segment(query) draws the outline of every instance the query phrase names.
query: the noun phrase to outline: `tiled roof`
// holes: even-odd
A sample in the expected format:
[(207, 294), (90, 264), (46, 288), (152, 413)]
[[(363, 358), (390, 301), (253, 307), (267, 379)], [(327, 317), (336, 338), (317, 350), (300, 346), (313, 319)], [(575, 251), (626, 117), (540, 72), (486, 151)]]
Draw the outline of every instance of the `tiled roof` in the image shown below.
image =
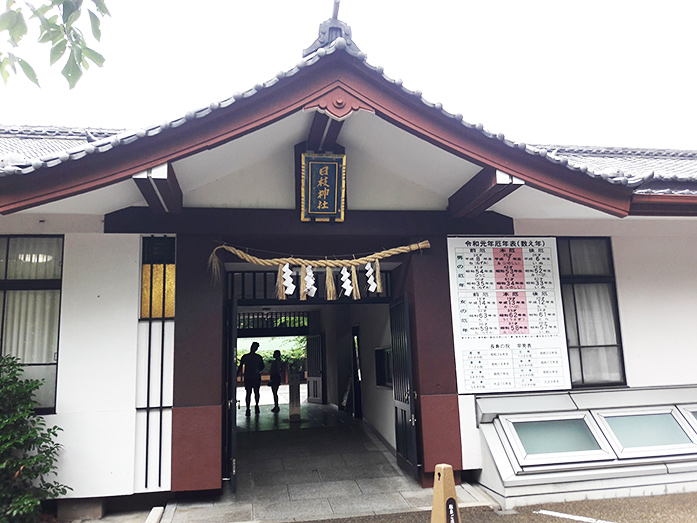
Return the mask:
[[(48, 150), (50, 143), (38, 154), (32, 153), (31, 147), (22, 150), (23, 158), (10, 158), (0, 148), (0, 161), (5, 155), (5, 163), (0, 162), (0, 176), (27, 174), (39, 169), (50, 168), (63, 162), (78, 160), (87, 155), (105, 152), (118, 145), (127, 145), (137, 140), (146, 139), (170, 128), (178, 127), (192, 120), (203, 118), (220, 109), (228, 107), (238, 100), (250, 98), (259, 92), (297, 74), (301, 69), (312, 66), (325, 57), (336, 52), (346, 52), (360, 61), (370, 70), (378, 73), (387, 81), (401, 88), (404, 92), (417, 98), (425, 105), (460, 123), (467, 128), (476, 130), (486, 137), (534, 156), (539, 156), (552, 163), (564, 166), (570, 170), (584, 173), (593, 178), (600, 178), (610, 183), (634, 187), (638, 193), (641, 186), (650, 180), (697, 182), (697, 174), (689, 164), (695, 162), (696, 151), (666, 151), (627, 149), (580, 147), (536, 146), (510, 140), (500, 133), (492, 133), (480, 124), (467, 123), (460, 114), (447, 113), (440, 103), (432, 103), (424, 99), (420, 91), (411, 91), (402, 85), (402, 81), (389, 78), (384, 74), (383, 68), (369, 65), (365, 53), (357, 51), (343, 38), (338, 38), (325, 46), (321, 47), (288, 71), (278, 73), (274, 78), (251, 89), (210, 105), (188, 113), (177, 119), (161, 124), (135, 130), (100, 134), (97, 141), (89, 143), (77, 139), (59, 152)], [(70, 136), (60, 137), (69, 141)]]
[(60, 158), (65, 151), (72, 151), (83, 150), (92, 142), (115, 135), (121, 131), (102, 129), (79, 129), (51, 126), (12, 126), (0, 124), (0, 172), (7, 166), (24, 166), (36, 164), (36, 168), (42, 168), (44, 161), (48, 165), (52, 158)]
[(668, 194), (691, 195), (697, 194), (697, 170), (697, 151), (679, 150), (647, 149), (619, 147), (561, 146), (546, 145), (537, 147), (551, 150), (553, 155), (568, 159), (568, 163), (586, 167), (588, 171), (607, 174), (609, 176), (625, 176), (629, 178), (638, 178), (643, 181), (633, 191), (638, 194)]

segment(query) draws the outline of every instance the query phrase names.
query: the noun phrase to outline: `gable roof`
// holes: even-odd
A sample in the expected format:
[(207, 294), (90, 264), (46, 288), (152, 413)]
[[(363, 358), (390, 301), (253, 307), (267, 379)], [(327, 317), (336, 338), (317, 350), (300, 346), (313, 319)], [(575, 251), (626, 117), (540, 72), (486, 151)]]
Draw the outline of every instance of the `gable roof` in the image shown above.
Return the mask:
[[(448, 151), (485, 166), (490, 166), (522, 179), (535, 188), (583, 203), (618, 216), (629, 215), (632, 193), (650, 195), (656, 190), (660, 195), (697, 193), (697, 186), (668, 189), (650, 184), (672, 182), (689, 185), (697, 181), (694, 152), (625, 149), (543, 146), (536, 146), (513, 141), (464, 120), (462, 116), (445, 111), (441, 104), (428, 102), (419, 91), (412, 91), (385, 75), (382, 68), (367, 63), (365, 54), (354, 49), (350, 52), (346, 40), (338, 38), (292, 68), (249, 90), (158, 125), (128, 131), (100, 130), (91, 142), (78, 138), (74, 130), (58, 129), (55, 138), (48, 133), (44, 145), (35, 145), (32, 139), (40, 134), (37, 128), (14, 130), (0, 127), (0, 140), (5, 140), (5, 147), (21, 138), (20, 146), (8, 155), (0, 148), (0, 213), (13, 212), (84, 192), (125, 179), (138, 172), (232, 140), (298, 110), (319, 110), (340, 121), (359, 108), (374, 112), (386, 120)], [(337, 93), (349, 101), (347, 107), (337, 107)], [(72, 141), (69, 148), (60, 149), (59, 140)], [(649, 158), (656, 167), (661, 159), (659, 172), (650, 168)], [(27, 188), (25, 180), (35, 182), (33, 191)]]
[[(39, 169), (53, 167), (63, 162), (80, 159), (89, 154), (106, 152), (117, 146), (130, 144), (138, 140), (153, 136), (169, 129), (181, 126), (192, 120), (206, 118), (214, 112), (228, 107), (237, 101), (253, 97), (265, 89), (273, 86), (297, 74), (300, 70), (313, 65), (323, 58), (336, 52), (341, 51), (353, 56), (369, 70), (379, 74), (383, 80), (399, 88), (408, 95), (413, 97), (426, 107), (437, 111), (468, 129), (474, 130), (487, 138), (501, 142), (511, 148), (520, 150), (534, 156), (540, 156), (552, 163), (564, 166), (571, 170), (586, 173), (593, 178), (601, 178), (611, 183), (632, 186), (638, 186), (642, 181), (640, 177), (629, 174), (597, 171), (582, 163), (577, 163), (547, 147), (531, 145), (506, 139), (504, 134), (492, 132), (484, 128), (482, 124), (473, 124), (466, 121), (461, 114), (455, 114), (447, 112), (440, 103), (432, 103), (425, 99), (420, 90), (413, 91), (404, 86), (401, 80), (395, 80), (384, 74), (384, 68), (369, 65), (365, 53), (358, 51), (352, 42), (347, 43), (344, 38), (339, 38), (317, 49), (310, 48), (314, 53), (291, 69), (278, 74), (267, 82), (256, 84), (253, 88), (202, 108), (188, 112), (181, 117), (164, 123), (138, 129), (100, 133), (100, 139), (92, 143), (83, 143), (72, 148), (42, 155), (24, 155), (24, 160), (2, 162), (2, 149), (0, 149), (0, 177), (18, 174), (29, 174)], [(58, 128), (45, 128), (45, 134), (50, 135), (52, 129), (58, 134), (74, 136), (80, 132), (74, 129)], [(6, 126), (0, 126), (0, 137), (5, 138), (4, 133), (14, 131)], [(40, 134), (34, 130), (41, 128), (32, 128), (28, 131), (33, 135)], [(21, 132), (24, 128), (14, 128)]]
[[(697, 194), (697, 151), (685, 150), (615, 147), (571, 146), (548, 144), (525, 145), (525, 150), (532, 154), (546, 152), (544, 156), (548, 161), (587, 173), (590, 177), (598, 177), (616, 182), (620, 180), (634, 188), (634, 194)], [(36, 170), (46, 168), (96, 152), (106, 152), (118, 139), (118, 145), (126, 145), (141, 137), (142, 132), (118, 129), (76, 128), (56, 126), (9, 126), (0, 124), (0, 176), (7, 166), (9, 175), (13, 167), (20, 169), (22, 174), (28, 174), (28, 169)], [(481, 129), (481, 133), (493, 138), (499, 135)], [(154, 128), (146, 128), (146, 136), (152, 135)], [(523, 148), (522, 143), (514, 142), (515, 147)], [(686, 188), (685, 185), (695, 183), (695, 187)], [(169, 126), (163, 124), (158, 126), (163, 130)]]

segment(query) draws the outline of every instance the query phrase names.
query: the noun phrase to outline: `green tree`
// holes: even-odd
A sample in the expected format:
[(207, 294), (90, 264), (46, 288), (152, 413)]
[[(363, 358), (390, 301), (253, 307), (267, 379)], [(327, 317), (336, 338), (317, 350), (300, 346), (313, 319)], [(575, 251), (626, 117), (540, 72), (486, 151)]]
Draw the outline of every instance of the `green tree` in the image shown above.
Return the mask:
[(50, 62), (52, 66), (67, 54), (61, 73), (68, 82), (71, 89), (76, 85), (85, 70), (89, 68), (90, 62), (100, 67), (104, 64), (104, 57), (89, 46), (81, 25), (88, 17), (92, 35), (98, 42), (101, 37), (101, 19), (110, 14), (103, 0), (91, 0), (91, 8), (85, 8), (87, 16), (83, 18), (83, 0), (46, 0), (42, 3), (24, 1), (6, 0), (5, 11), (0, 14), (0, 38), (7, 33), (9, 39), (4, 43), (0, 43), (0, 75), (6, 84), (12, 74), (17, 74), (20, 70), (30, 80), (38, 86), (39, 82), (33, 67), (21, 57), (18, 50), (20, 43), (28, 33), (30, 25), (38, 28), (38, 42), (50, 45)]
[(259, 342), (262, 347), (258, 352), (262, 357), (267, 365), (267, 370), (273, 358), (273, 351), (277, 349), (281, 351), (281, 359), (291, 368), (296, 371), (306, 370), (306, 350), (307, 338), (304, 336), (294, 336), (292, 337), (249, 338), (245, 338), (242, 342), (237, 342), (240, 349), (237, 354), (238, 364), (241, 358), (247, 351), (242, 346), (248, 346), (253, 341)]
[(48, 428), (43, 417), (33, 414), (36, 403), (33, 398), (35, 392), (42, 385), (40, 380), (22, 380), (22, 367), (18, 359), (10, 356), (0, 356), (0, 521), (8, 523), (27, 523), (37, 521), (41, 515), (41, 501), (65, 494), (69, 488), (49, 479), (56, 471), (56, 462), (61, 446), (55, 441), (59, 428), (55, 426)]

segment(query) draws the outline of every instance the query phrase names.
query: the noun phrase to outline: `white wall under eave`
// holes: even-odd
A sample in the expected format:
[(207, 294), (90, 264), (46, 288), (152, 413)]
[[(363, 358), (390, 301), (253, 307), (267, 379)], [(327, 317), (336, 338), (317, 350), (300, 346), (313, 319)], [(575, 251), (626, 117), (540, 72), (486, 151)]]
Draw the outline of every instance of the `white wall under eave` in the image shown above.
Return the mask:
[(140, 236), (134, 235), (65, 234), (56, 413), (46, 417), (48, 424), (63, 427), (59, 439), (63, 446), (58, 465), (58, 481), (71, 487), (68, 497), (80, 498), (124, 495), (133, 494), (136, 412), (136, 361), (140, 267)]
[(362, 156), (349, 157), (347, 168), (347, 208), (354, 210), (446, 210), (448, 203), (448, 197), (437, 193), (429, 187), (425, 187), (405, 178), (399, 174), (391, 171), (380, 164)]
[(44, 234), (48, 235), (70, 233), (99, 233), (103, 231), (104, 225), (104, 215), (78, 214), (61, 214), (41, 213), (39, 208), (6, 216), (0, 216), (0, 234), (37, 235)]
[(627, 384), (634, 387), (697, 384), (697, 338), (694, 334), (694, 324), (697, 317), (697, 235), (697, 221), (686, 219), (671, 219), (639, 218), (641, 219), (569, 221), (516, 220), (515, 225), (516, 235), (593, 236), (609, 236), (612, 240), (621, 331)]
[(651, 386), (693, 384), (697, 383), (697, 340), (694, 330), (697, 309), (697, 241), (679, 237), (613, 237), (613, 248), (627, 382), (629, 386)]
[(374, 305), (356, 305), (351, 307), (351, 323), (359, 326), (359, 336), (360, 362), (362, 378), (361, 387), (363, 416), (379, 433), (386, 442), (394, 449), (396, 445), (394, 414), (394, 401), (392, 387), (376, 386), (375, 348), (391, 346), (390, 325), (390, 313), (388, 304)]
[(286, 151), (277, 154), (264, 157), (262, 161), (211, 181), (205, 185), (194, 188), (184, 194), (184, 203), (185, 207), (234, 208), (295, 209), (295, 180), (293, 168), (293, 162), (287, 160), (293, 156)]

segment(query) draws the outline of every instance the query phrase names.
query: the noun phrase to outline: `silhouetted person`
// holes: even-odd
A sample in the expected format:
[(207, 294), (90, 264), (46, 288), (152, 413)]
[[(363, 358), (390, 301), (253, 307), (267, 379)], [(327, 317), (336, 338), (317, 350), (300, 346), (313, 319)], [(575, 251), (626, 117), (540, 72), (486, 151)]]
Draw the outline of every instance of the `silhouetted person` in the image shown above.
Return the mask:
[(273, 412), (277, 412), (281, 409), (279, 407), (278, 392), (281, 382), (281, 378), (283, 367), (283, 363), (281, 359), (281, 354), (279, 350), (275, 350), (273, 354), (274, 358), (270, 366), (270, 385), (272, 390), (274, 401), (274, 406), (271, 410)]
[(237, 372), (237, 375), (243, 374), (246, 394), (246, 416), (250, 416), (250, 403), (252, 390), (255, 394), (255, 414), (260, 412), (259, 406), (261, 377), (261, 373), (265, 366), (263, 359), (256, 351), (259, 347), (259, 342), (253, 342), (248, 353), (242, 356)]

